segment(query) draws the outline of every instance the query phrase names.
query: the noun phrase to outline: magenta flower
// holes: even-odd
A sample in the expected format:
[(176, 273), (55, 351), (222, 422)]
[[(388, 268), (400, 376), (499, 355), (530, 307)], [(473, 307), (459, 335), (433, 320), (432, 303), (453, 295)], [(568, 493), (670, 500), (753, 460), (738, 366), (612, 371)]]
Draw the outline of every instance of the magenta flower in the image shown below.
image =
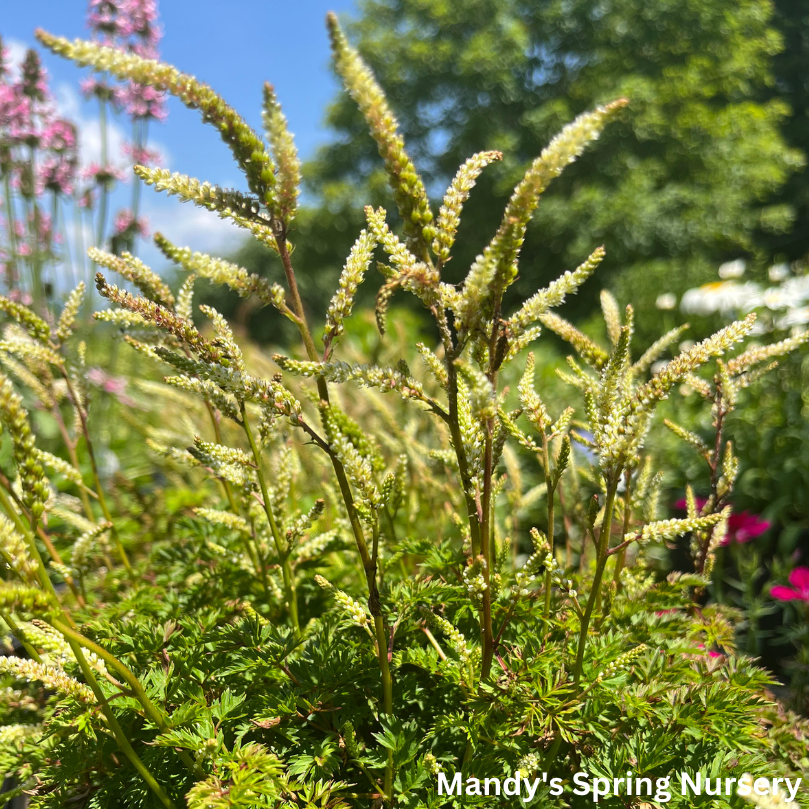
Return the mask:
[(731, 514), (728, 524), (728, 535), (722, 543), (724, 545), (730, 544), (730, 542), (745, 543), (750, 541), (768, 530), (772, 524), (759, 516), (746, 511)]
[(22, 303), (23, 305), (30, 306), (33, 301), (32, 296), (27, 292), (16, 289), (8, 292), (8, 298), (14, 301)]
[[(732, 543), (744, 544), (761, 535), (771, 527), (773, 524), (759, 516), (746, 511), (732, 513), (728, 522), (728, 529), (726, 537), (722, 540), (721, 545), (726, 546)], [(685, 498), (675, 502), (675, 508), (679, 510), (686, 510), (687, 504)], [(695, 498), (697, 510), (701, 511), (708, 501), (703, 498)]]
[(790, 573), (789, 580), (792, 587), (781, 585), (776, 585), (771, 588), (771, 594), (774, 599), (781, 601), (789, 601), (798, 600), (809, 604), (809, 568), (805, 567), (797, 567)]

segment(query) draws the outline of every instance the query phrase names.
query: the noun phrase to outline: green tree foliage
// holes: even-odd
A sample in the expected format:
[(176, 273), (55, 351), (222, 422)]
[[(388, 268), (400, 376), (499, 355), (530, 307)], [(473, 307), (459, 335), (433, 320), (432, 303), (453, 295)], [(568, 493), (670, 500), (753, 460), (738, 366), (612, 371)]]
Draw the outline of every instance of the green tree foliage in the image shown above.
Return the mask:
[[(630, 98), (630, 106), (604, 136), (599, 148), (572, 167), (543, 201), (530, 226), (516, 290), (522, 296), (586, 258), (594, 244), (606, 244), (608, 258), (601, 272), (623, 299), (629, 290), (642, 311), (659, 292), (653, 280), (665, 277), (668, 289), (700, 283), (722, 258), (757, 248), (751, 234), (757, 231), (773, 242), (789, 231), (795, 214), (789, 197), (768, 201), (802, 160), (780, 133), (790, 112), (773, 80), (772, 62), (784, 45), (774, 23), (792, 13), (784, 8), (775, 19), (769, 0), (667, 0), (650, 4), (636, 0), (525, 2), (521, 0), (362, 0), (358, 19), (349, 28), (358, 48), (384, 87), (429, 190), (442, 189), (466, 156), (484, 149), (499, 149), (506, 157), (479, 178), (485, 192), (469, 201), (454, 260), (446, 271), (447, 280), (460, 281), (475, 257), (470, 234), (494, 234), (503, 205), (527, 163), (561, 127), (584, 110), (618, 97)], [(327, 113), (334, 140), (319, 153), (305, 175), (317, 186), (316, 211), (304, 212), (297, 223), (298, 265), (310, 283), (309, 304), (320, 308), (324, 273), (335, 277), (363, 219), (360, 203), (390, 204), (382, 162), (353, 101), (341, 93)], [(807, 90), (786, 54), (777, 65), (792, 72), (790, 99)], [(582, 295), (578, 305), (590, 308), (598, 290)], [(254, 269), (265, 260), (253, 254)], [(802, 36), (796, 27), (789, 40)]]
[[(776, 0), (773, 21), (783, 38), (784, 48), (774, 57), (773, 68), (775, 81), (770, 88), (771, 95), (785, 101), (791, 109), (791, 115), (784, 123), (782, 130), (787, 143), (794, 148), (805, 149), (809, 139), (809, 84), (806, 67), (809, 61), (809, 4), (806, 0)], [(795, 212), (790, 230), (759, 234), (758, 240), (767, 252), (777, 260), (803, 259), (809, 251), (809, 178), (805, 164), (792, 175), (774, 199)]]

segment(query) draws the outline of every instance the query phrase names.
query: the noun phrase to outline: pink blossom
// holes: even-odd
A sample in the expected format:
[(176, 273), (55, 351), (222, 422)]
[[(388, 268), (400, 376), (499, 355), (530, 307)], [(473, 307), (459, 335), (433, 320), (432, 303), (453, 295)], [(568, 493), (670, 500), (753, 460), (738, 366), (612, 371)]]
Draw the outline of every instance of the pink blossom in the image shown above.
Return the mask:
[(75, 152), (77, 145), (76, 127), (70, 122), (63, 119), (56, 119), (43, 130), (42, 136), (43, 146), (57, 153), (68, 152)]
[(162, 36), (162, 31), (157, 24), (157, 3), (153, 0), (125, 0), (125, 10), (128, 20), (128, 33), (130, 37), (135, 37), (136, 41), (131, 46), (132, 50), (145, 58), (154, 59), (158, 56), (157, 47)]
[(117, 36), (127, 36), (127, 18), (122, 12), (124, 3), (120, 0), (90, 0), (87, 17), (87, 26), (94, 34), (98, 35), (104, 44), (111, 44)]
[(94, 162), (82, 170), (81, 175), (83, 179), (91, 180), (98, 185), (110, 184), (113, 180), (124, 180), (126, 175), (122, 170), (111, 165), (108, 165), (103, 167)]
[(49, 100), (49, 95), (47, 85), (47, 73), (41, 63), (39, 56), (36, 51), (32, 49), (28, 49), (24, 58), (22, 66), (22, 74), (20, 86), (23, 94), (34, 100), (41, 101), (45, 101)]
[(37, 188), (37, 194), (46, 189), (56, 193), (67, 195), (72, 194), (76, 170), (76, 164), (61, 157), (50, 156), (44, 159), (38, 167)]
[(95, 188), (88, 188), (79, 195), (79, 207), (83, 209), (92, 209), (95, 202)]
[(138, 233), (144, 237), (149, 236), (148, 227), (148, 220), (144, 217), (135, 218), (131, 210), (120, 210), (116, 215), (114, 224), (115, 234), (117, 235)]
[(119, 97), (122, 106), (128, 114), (134, 118), (143, 119), (155, 119), (163, 122), (167, 116), (166, 101), (165, 94), (148, 85), (142, 85), (130, 82), (128, 86), (123, 89)]
[(146, 148), (127, 142), (122, 145), (122, 152), (131, 158), (133, 163), (143, 165), (159, 165), (161, 157), (159, 151)]
[(780, 601), (788, 601), (799, 600), (809, 604), (809, 568), (805, 567), (797, 567), (790, 572), (789, 581), (792, 587), (788, 587), (784, 585), (776, 585), (771, 588), (771, 593), (772, 597)]
[(16, 289), (8, 292), (9, 299), (27, 306), (31, 305), (33, 301), (31, 294), (27, 292)]
[[(163, 33), (157, 24), (157, 5), (155, 0), (90, 0), (89, 4), (87, 22), (96, 39), (106, 45), (150, 59), (159, 59), (158, 45)], [(164, 94), (151, 87), (143, 86), (133, 82), (112, 86), (98, 79), (91, 79), (83, 82), (82, 89), (86, 96), (96, 96), (123, 109), (134, 119), (149, 119), (164, 120), (167, 114)]]
[[(709, 658), (716, 659), (724, 658), (726, 656), (720, 652), (713, 650), (707, 650), (706, 653)], [(698, 648), (704, 651), (706, 650), (705, 644), (701, 643), (697, 643), (697, 648)]]
[(744, 511), (743, 512), (731, 514), (728, 524), (728, 535), (722, 544), (726, 545), (731, 542), (746, 543), (767, 531), (772, 525), (769, 521), (762, 519), (760, 516)]
[(137, 403), (126, 394), (128, 380), (124, 377), (115, 377), (108, 374), (99, 367), (92, 367), (86, 372), (86, 377), (88, 381), (114, 397), (124, 405), (130, 407), (138, 407)]
[(102, 79), (90, 76), (80, 81), (80, 88), (82, 93), (85, 98), (91, 98), (95, 97), (101, 100), (112, 102), (116, 108), (120, 108), (121, 105), (119, 97), (121, 88)]

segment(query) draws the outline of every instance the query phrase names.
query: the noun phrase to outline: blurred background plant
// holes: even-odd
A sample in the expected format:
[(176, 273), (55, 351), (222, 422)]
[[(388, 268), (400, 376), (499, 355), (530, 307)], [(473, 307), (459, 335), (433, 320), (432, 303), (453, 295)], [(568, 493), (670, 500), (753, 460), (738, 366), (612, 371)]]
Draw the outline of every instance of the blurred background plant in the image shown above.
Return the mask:
[[(129, 205), (117, 211), (111, 222), (109, 208), (117, 183), (131, 179), (130, 167), (136, 163), (153, 164), (159, 156), (148, 147), (148, 124), (167, 116), (162, 92), (130, 82), (115, 82), (106, 77), (89, 79), (81, 84), (84, 95), (98, 100), (99, 133), (80, 132), (74, 122), (60, 116), (56, 100), (49, 87), (47, 74), (37, 50), (28, 49), (21, 64), (14, 64), (0, 37), (0, 269), (3, 287), (10, 299), (30, 304), (42, 316), (51, 317), (57, 312), (67, 292), (81, 280), (92, 290), (92, 268), (85, 255), (88, 247), (109, 247), (116, 253), (136, 251), (138, 239), (148, 235), (147, 223), (140, 215), (140, 186), (133, 182)], [(155, 0), (91, 0), (86, 22), (94, 40), (150, 58), (157, 58), (160, 35)], [(110, 155), (108, 117), (113, 114), (124, 115), (131, 125), (131, 141), (124, 144), (125, 155), (131, 160), (130, 166), (113, 164)], [(100, 144), (100, 161), (82, 165), (80, 158), (81, 137), (97, 137)], [(93, 295), (88, 295), (84, 315), (88, 313)]]
[[(746, 404), (728, 416), (728, 429), (734, 433), (740, 470), (733, 496), (735, 530), (731, 530), (717, 570), (714, 596), (745, 611), (746, 620), (741, 627), (743, 645), (749, 653), (761, 656), (791, 683), (791, 703), (807, 711), (807, 641), (803, 613), (784, 606), (770, 596), (772, 583), (786, 578), (790, 570), (809, 561), (809, 466), (805, 461), (809, 449), (809, 364), (805, 355), (798, 354), (782, 358), (776, 367), (742, 395)], [(762, 341), (804, 333), (809, 322), (809, 276), (804, 259), (772, 265), (756, 280), (749, 279), (750, 264), (741, 258), (719, 265), (718, 279), (685, 291), (681, 297), (669, 292), (660, 293), (657, 303), (664, 317), (690, 320), (696, 336), (753, 310), (758, 315), (754, 332)], [(682, 496), (686, 482), (700, 475), (696, 458), (673, 442), (664, 442), (660, 449), (671, 454), (670, 468), (680, 470), (670, 475), (672, 501)], [(704, 436), (708, 425), (704, 416), (699, 415), (695, 393), (679, 402), (673, 419)], [(684, 508), (684, 500), (674, 505)], [(798, 659), (791, 660), (797, 648)]]

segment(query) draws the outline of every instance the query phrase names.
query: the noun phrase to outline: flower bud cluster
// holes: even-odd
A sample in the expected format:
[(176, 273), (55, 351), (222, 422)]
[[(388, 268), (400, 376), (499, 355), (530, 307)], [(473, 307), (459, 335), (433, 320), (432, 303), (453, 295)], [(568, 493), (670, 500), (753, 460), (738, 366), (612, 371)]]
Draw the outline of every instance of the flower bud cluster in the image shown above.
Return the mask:
[(140, 260), (128, 252), (124, 252), (119, 256), (104, 252), (95, 247), (91, 247), (86, 254), (96, 264), (117, 273), (137, 287), (148, 299), (169, 309), (174, 308), (175, 298), (169, 287), (159, 276)]
[(463, 580), (469, 595), (473, 602), (477, 604), (481, 603), (483, 594), (488, 590), (488, 585), (486, 579), (487, 563), (484, 557), (481, 555), (472, 560), (464, 569), (462, 573)]
[(366, 627), (370, 620), (368, 614), (363, 606), (345, 593), (337, 588), (320, 575), (316, 575), (315, 580), (320, 587), (330, 592), (338, 605), (346, 615), (351, 622), (361, 627)]
[(57, 340), (61, 343), (63, 343), (72, 335), (78, 313), (82, 303), (86, 289), (85, 282), (79, 282), (75, 289), (71, 291), (64, 305), (58, 321), (55, 333)]
[(177, 195), (184, 201), (188, 201), (207, 210), (217, 213), (220, 218), (230, 220), (240, 227), (250, 231), (255, 238), (269, 248), (277, 252), (278, 246), (270, 221), (262, 215), (258, 201), (235, 190), (221, 188), (176, 172), (172, 174), (168, 170), (137, 165), (134, 169), (135, 174), (148, 185), (154, 186), (157, 191), (166, 192), (169, 196)]
[(11, 436), (13, 451), (22, 488), (23, 502), (31, 511), (35, 518), (39, 518), (42, 514), (49, 496), (49, 491), (42, 464), (36, 453), (35, 440), (28, 421), (27, 412), (22, 406), (22, 399), (14, 390), (9, 379), (0, 373), (0, 418)]
[(398, 124), (389, 107), (384, 94), (371, 73), (358, 54), (348, 43), (334, 15), (330, 14), (327, 19), (336, 68), (348, 91), (359, 107), (365, 118), (383, 159), (393, 193), (404, 224), (406, 234), (416, 243), (427, 244), (435, 237), (435, 229), (431, 224), (433, 217), (423, 182), (406, 152), (402, 138), (398, 131)]
[(272, 85), (265, 81), (263, 96), (263, 122), (269, 144), (277, 166), (277, 179), (274, 205), (272, 209), (275, 217), (287, 226), (297, 213), (297, 202), (301, 180), (300, 163), (293, 137), (288, 128), (287, 120), (282, 111)]
[(435, 757), (431, 752), (427, 752), (424, 756), (422, 761), (424, 767), (427, 772), (434, 776), (436, 776), (444, 770)]
[(463, 634), (452, 624), (442, 616), (436, 614), (430, 610), (425, 609), (424, 614), (428, 621), (440, 631), (449, 641), (451, 647), (458, 656), (462, 664), (466, 665), (472, 660), (472, 653)]
[(71, 563), (72, 568), (79, 574), (83, 573), (87, 568), (90, 560), (94, 554), (108, 552), (108, 547), (105, 534), (113, 527), (109, 521), (96, 526), (85, 532), (74, 542)]
[(95, 698), (91, 689), (67, 674), (58, 666), (36, 662), (32, 660), (25, 660), (14, 657), (0, 657), (0, 673), (10, 675), (15, 678), (32, 682), (41, 682), (49, 689), (77, 699), (85, 703), (95, 703)]
[(376, 238), (363, 229), (352, 247), (339, 279), (339, 287), (332, 298), (327, 311), (326, 326), (323, 338), (324, 345), (329, 348), (337, 338), (344, 333), (344, 322), (351, 314), (357, 289), (362, 282), (368, 269), (376, 243)]
[(620, 656), (606, 666), (598, 675), (596, 681), (599, 683), (614, 676), (621, 671), (629, 667), (648, 647), (644, 643), (640, 645)]
[(9, 562), (16, 573), (27, 583), (33, 583), (37, 582), (38, 563), (31, 557), (28, 545), (24, 537), (20, 536), (11, 522), (5, 515), (0, 514), (0, 546), (3, 550), (3, 557)]
[(514, 335), (519, 336), (525, 332), (527, 328), (547, 313), (549, 309), (560, 306), (565, 300), (567, 295), (575, 293), (580, 286), (593, 274), (605, 256), (605, 251), (603, 247), (599, 247), (578, 267), (573, 272), (567, 271), (561, 277), (550, 283), (548, 287), (537, 292), (523, 304), (520, 310), (508, 320), (509, 325)]
[(433, 253), (443, 262), (448, 261), (460, 221), (462, 208), (483, 169), (492, 162), (502, 159), (502, 153), (497, 151), (487, 151), (478, 153), (467, 159), (457, 172), (444, 197), (436, 224), (436, 235), (432, 243)]
[(4, 296), (0, 296), (0, 311), (6, 314), (18, 323), (35, 339), (41, 343), (47, 343), (50, 336), (50, 327), (39, 317), (27, 307), (20, 303), (12, 300)]
[(254, 295), (265, 303), (270, 303), (279, 308), (278, 304), (283, 305), (283, 291), (281, 287), (256, 274), (252, 274), (237, 264), (199, 252), (192, 252), (189, 248), (176, 246), (160, 233), (154, 235), (155, 244), (168, 259), (178, 264), (186, 270), (208, 279), (213, 283), (226, 285), (244, 298)]
[(209, 522), (213, 524), (220, 525), (247, 535), (251, 533), (249, 524), (244, 518), (231, 512), (199, 507), (194, 510), (196, 514)]
[(217, 128), (224, 142), (228, 145), (246, 177), (251, 191), (259, 196), (266, 205), (272, 206), (275, 180), (274, 167), (261, 139), (233, 109), (209, 87), (192, 76), (181, 73), (171, 66), (130, 53), (125, 53), (117, 49), (79, 40), (70, 42), (38, 30), (35, 35), (45, 47), (82, 65), (90, 66), (97, 72), (108, 72), (119, 79), (128, 79), (139, 84), (166, 90), (192, 109), (199, 109), (204, 120)]

